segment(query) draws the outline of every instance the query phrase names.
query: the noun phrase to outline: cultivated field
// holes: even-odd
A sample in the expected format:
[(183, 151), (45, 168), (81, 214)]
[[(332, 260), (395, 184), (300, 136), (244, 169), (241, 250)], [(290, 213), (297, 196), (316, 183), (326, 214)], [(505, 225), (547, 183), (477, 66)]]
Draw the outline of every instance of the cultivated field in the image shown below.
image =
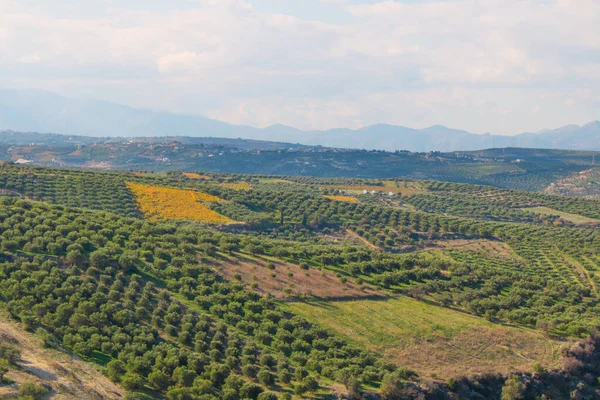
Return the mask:
[(353, 342), (371, 349), (400, 364), (414, 369), (424, 376), (444, 378), (492, 372), (529, 371), (536, 362), (546, 366), (556, 366), (560, 348), (568, 343), (550, 339), (533, 330), (496, 324), (462, 312), (440, 307), (405, 297), (387, 299), (326, 302), (322, 301), (290, 303), (287, 307), (292, 311), (335, 331)]
[(473, 251), (484, 255), (517, 261), (523, 261), (508, 244), (499, 241), (484, 239), (455, 239), (457, 240), (435, 241), (435, 245), (445, 249), (451, 249), (463, 251)]
[(600, 220), (579, 215), (564, 212), (552, 209), (548, 207), (532, 207), (523, 209), (531, 211), (541, 214), (546, 215), (558, 215), (560, 218), (578, 225), (591, 224), (600, 224)]
[(211, 179), (210, 176), (198, 174), (198, 173), (183, 172), (182, 174), (186, 177), (190, 179), (201, 180), (209, 180)]
[(385, 296), (368, 285), (358, 285), (353, 279), (342, 279), (331, 271), (315, 269), (302, 269), (299, 265), (287, 263), (275, 259), (246, 256), (239, 254), (235, 257), (229, 257), (215, 264), (216, 272), (230, 280), (238, 280), (247, 284), (249, 289), (252, 289), (263, 295), (271, 295), (277, 298), (313, 297), (327, 299), (360, 298)]
[(331, 200), (338, 201), (346, 202), (351, 203), (356, 203), (358, 202), (357, 198), (350, 196), (346, 196), (336, 195), (338, 196), (330, 195), (324, 195), (323, 197)]
[(208, 203), (222, 201), (218, 197), (190, 190), (185, 190), (128, 183), (127, 186), (135, 195), (138, 206), (145, 217), (154, 221), (167, 221), (169, 220), (178, 221), (182, 220), (221, 224), (233, 222), (232, 220), (208, 208), (204, 203)]

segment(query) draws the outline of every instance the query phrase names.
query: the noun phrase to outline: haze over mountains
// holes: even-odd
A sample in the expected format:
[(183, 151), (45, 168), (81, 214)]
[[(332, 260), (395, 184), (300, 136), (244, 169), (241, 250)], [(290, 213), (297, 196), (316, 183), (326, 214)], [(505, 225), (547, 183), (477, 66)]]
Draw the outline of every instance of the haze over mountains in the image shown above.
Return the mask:
[(582, 126), (572, 125), (536, 133), (525, 133), (513, 136), (485, 134), (481, 135), (438, 125), (423, 129), (414, 129), (401, 126), (382, 124), (368, 126), (357, 130), (349, 129), (335, 129), (324, 131), (305, 131), (282, 125), (275, 125), (265, 128), (259, 128), (241, 125), (233, 125), (201, 116), (180, 115), (166, 112), (132, 108), (127, 106), (101, 101), (75, 99), (44, 91), (34, 90), (0, 90), (0, 128), (28, 132), (49, 132), (73, 135), (137, 137), (160, 136), (176, 136), (241, 138), (327, 146), (332, 147), (419, 151), (444, 151), (475, 150), (496, 147), (515, 147), (600, 150), (600, 121), (594, 121)]

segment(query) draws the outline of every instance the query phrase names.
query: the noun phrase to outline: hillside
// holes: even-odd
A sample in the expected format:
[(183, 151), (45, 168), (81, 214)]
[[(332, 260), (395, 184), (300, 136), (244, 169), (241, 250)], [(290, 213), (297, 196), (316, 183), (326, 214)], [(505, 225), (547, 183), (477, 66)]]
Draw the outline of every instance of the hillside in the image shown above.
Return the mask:
[(73, 400), (85, 398), (90, 400), (109, 399), (121, 399), (125, 395), (122, 389), (110, 381), (96, 368), (84, 362), (78, 357), (45, 346), (42, 338), (25, 331), (17, 324), (9, 320), (3, 311), (0, 317), (0, 345), (13, 349), (17, 349), (20, 353), (14, 364), (4, 376), (5, 380), (11, 384), (0, 386), (0, 398), (14, 398), (29, 384), (33, 384), (48, 390), (51, 399)]
[(586, 150), (600, 150), (600, 121), (594, 121), (582, 126), (570, 125), (553, 130), (509, 136), (487, 134), (481, 135), (437, 125), (422, 129), (382, 124), (367, 126), (360, 129), (335, 129), (324, 131), (304, 131), (281, 125), (259, 128), (230, 124), (201, 116), (180, 115), (150, 110), (138, 109), (106, 102), (68, 98), (54, 93), (35, 90), (1, 90), (0, 95), (0, 128), (28, 132), (55, 132), (69, 135), (139, 137), (164, 136), (181, 136), (237, 138), (294, 143), (314, 146), (319, 145), (328, 147), (374, 149), (391, 151), (404, 150), (421, 152), (434, 151), (464, 151), (498, 147), (518, 147)]
[(233, 139), (192, 138), (187, 137), (167, 138), (97, 138), (90, 144), (90, 138), (49, 135), (21, 134), (14, 132), (0, 132), (0, 161), (26, 162), (53, 167), (90, 168), (116, 170), (165, 171), (173, 170), (286, 175), (325, 177), (390, 178), (428, 179), (455, 182), (490, 185), (505, 188), (534, 191), (541, 191), (562, 179), (568, 179), (586, 170), (596, 170), (596, 153), (587, 151), (550, 150), (515, 148), (491, 149), (472, 152), (439, 153), (385, 152), (300, 146), (283, 143)]
[(596, 168), (584, 170), (576, 174), (571, 175), (552, 183), (545, 191), (550, 194), (590, 198), (600, 198), (600, 170)]
[(209, 146), (232, 148), (247, 150), (266, 150), (289, 149), (308, 147), (297, 144), (243, 139), (235, 139), (208, 137), (173, 136), (165, 137), (103, 137), (68, 135), (48, 133), (24, 132), (8, 130), (0, 131), (0, 143), (7, 145), (21, 147), (28, 147), (32, 145), (50, 147), (61, 147), (111, 145), (124, 145), (128, 143), (134, 143), (146, 146), (176, 142), (184, 145)]
[(27, 330), (97, 366), (122, 390), (142, 396), (193, 399), (224, 399), (327, 398), (343, 392), (354, 398), (360, 393), (377, 398), (434, 398), (500, 399), (503, 387), (517, 386), (532, 399), (544, 395), (552, 399), (595, 398), (598, 384), (588, 376), (597, 376), (600, 344), (593, 333), (600, 325), (600, 263), (599, 238), (600, 205), (596, 199), (573, 198), (469, 184), (399, 179), (284, 177), (233, 174), (123, 171), (100, 172), (3, 164), (0, 171), (0, 241), (0, 306)]

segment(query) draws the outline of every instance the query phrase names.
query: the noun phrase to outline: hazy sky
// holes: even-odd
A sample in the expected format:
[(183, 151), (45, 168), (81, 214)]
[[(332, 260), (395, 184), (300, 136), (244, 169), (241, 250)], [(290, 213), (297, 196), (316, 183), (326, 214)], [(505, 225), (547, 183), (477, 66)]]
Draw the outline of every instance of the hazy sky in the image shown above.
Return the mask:
[(72, 96), (102, 99), (135, 106), (204, 115), (234, 123), (266, 126), (277, 122), (307, 129), (360, 126), (382, 122), (417, 127), (439, 124), (475, 131), (510, 134), (600, 119), (600, 0), (457, 0), (451, 1), (297, 0), (0, 0), (0, 88), (40, 88)]

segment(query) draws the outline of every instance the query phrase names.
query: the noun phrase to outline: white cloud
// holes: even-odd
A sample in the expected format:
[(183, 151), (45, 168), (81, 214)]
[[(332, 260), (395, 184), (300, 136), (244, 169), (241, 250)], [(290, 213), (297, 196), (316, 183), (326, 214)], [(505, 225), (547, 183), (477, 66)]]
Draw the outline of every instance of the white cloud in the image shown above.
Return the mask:
[(28, 55), (25, 55), (19, 58), (18, 62), (26, 64), (36, 64), (41, 62), (42, 60), (40, 56), (36, 54), (32, 54)]
[[(360, 4), (344, 0), (317, 0), (347, 17), (344, 22), (315, 22), (290, 13), (261, 11), (249, 1), (221, 0), (186, 2), (167, 10), (165, 4), (149, 0), (145, 9), (126, 9), (123, 2), (90, 1), (66, 8), (66, 0), (39, 0), (35, 6), (0, 0), (0, 85), (5, 86), (27, 86), (182, 112), (201, 113), (239, 123), (266, 125), (279, 122), (312, 129), (382, 122), (419, 126), (441, 123), (479, 131), (510, 132), (538, 129), (564, 123), (582, 123), (597, 117), (597, 94), (600, 90), (600, 17), (597, 0), (558, 1), (546, 0), (511, 1), (489, 0), (464, 0), (413, 2), (385, 1)], [(328, 21), (325, 15), (314, 15), (321, 21)]]
[(196, 72), (203, 69), (218, 67), (220, 63), (218, 53), (208, 53), (198, 54), (194, 52), (184, 51), (184, 52), (169, 54), (161, 56), (157, 59), (157, 67), (159, 72), (164, 73), (184, 73), (184, 74)]

